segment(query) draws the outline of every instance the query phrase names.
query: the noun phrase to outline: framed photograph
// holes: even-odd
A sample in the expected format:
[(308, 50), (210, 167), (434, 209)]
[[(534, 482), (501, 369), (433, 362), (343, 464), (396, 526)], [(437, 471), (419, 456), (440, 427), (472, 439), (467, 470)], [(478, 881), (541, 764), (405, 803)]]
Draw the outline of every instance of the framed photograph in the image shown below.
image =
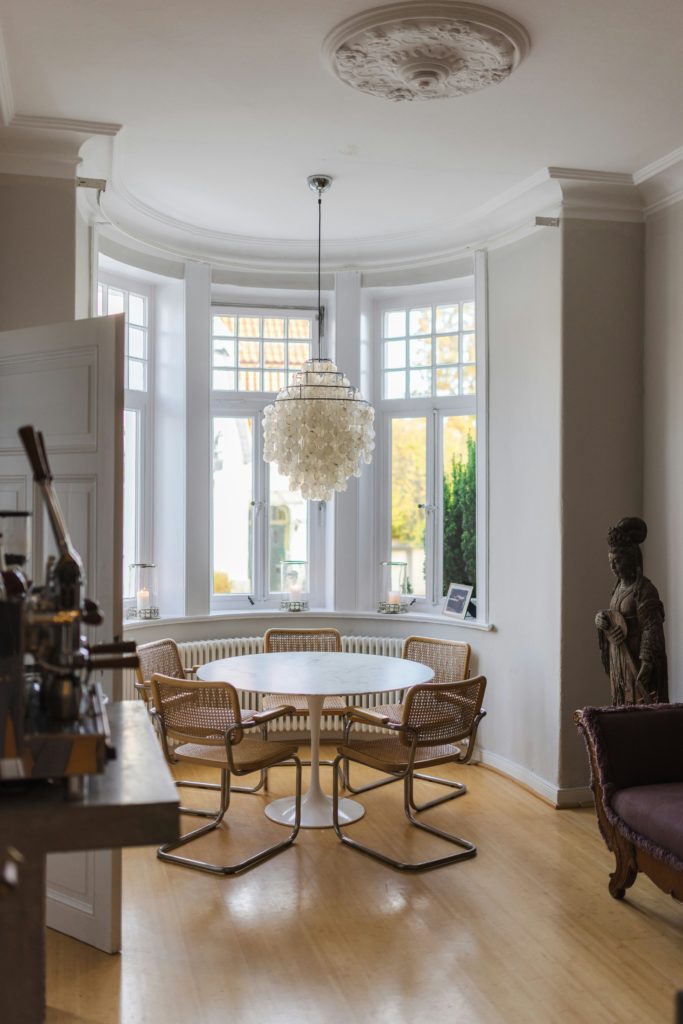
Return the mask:
[(473, 587), (468, 585), (456, 583), (451, 583), (446, 596), (442, 612), (444, 615), (460, 619), (464, 619), (466, 615), (472, 593)]

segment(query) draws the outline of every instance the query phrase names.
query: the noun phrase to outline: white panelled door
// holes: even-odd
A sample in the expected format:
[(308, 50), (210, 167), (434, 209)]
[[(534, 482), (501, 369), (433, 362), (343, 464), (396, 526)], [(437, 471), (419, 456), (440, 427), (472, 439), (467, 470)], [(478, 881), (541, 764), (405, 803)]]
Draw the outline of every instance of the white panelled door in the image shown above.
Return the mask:
[[(74, 545), (83, 560), (86, 576), (86, 595), (99, 601), (105, 622), (89, 639), (107, 640), (122, 633), (122, 549), (124, 316), (120, 315), (0, 333), (0, 505), (6, 508), (33, 509), (33, 579), (43, 580), (45, 559), (54, 549), (50, 527), (33, 487), (31, 471), (17, 434), (18, 427), (30, 424), (43, 433), (57, 492)], [(113, 851), (51, 855), (47, 862), (47, 925), (110, 953), (120, 949), (121, 887), (121, 853)], [(111, 672), (103, 684), (112, 699), (119, 699), (120, 682)]]

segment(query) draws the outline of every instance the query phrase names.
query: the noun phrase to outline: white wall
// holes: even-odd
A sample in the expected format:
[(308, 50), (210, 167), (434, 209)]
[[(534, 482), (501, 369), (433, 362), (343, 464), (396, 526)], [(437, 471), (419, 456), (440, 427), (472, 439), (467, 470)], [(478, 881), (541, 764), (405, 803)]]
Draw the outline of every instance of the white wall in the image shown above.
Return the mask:
[(650, 535), (644, 547), (645, 571), (658, 588), (667, 616), (665, 627), (669, 664), (670, 700), (683, 702), (683, 635), (678, 627), (683, 619), (683, 403), (681, 395), (683, 376), (683, 201), (649, 216), (646, 228), (646, 299), (644, 473), (644, 512)]

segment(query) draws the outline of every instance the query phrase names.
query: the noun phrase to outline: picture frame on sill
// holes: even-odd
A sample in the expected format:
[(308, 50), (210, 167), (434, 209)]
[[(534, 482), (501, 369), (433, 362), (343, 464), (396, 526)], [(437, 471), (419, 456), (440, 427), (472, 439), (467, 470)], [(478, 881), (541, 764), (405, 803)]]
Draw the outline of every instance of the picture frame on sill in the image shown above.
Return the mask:
[(464, 619), (467, 613), (473, 589), (471, 585), (455, 583), (450, 583), (442, 611), (442, 614), (449, 617), (460, 619)]

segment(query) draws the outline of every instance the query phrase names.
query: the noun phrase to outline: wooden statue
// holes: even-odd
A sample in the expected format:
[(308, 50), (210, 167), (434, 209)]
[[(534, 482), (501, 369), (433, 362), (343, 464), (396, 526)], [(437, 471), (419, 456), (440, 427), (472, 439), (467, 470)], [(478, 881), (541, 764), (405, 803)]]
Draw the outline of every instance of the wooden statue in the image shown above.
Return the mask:
[(608, 610), (599, 611), (595, 618), (604, 668), (610, 677), (612, 705), (668, 702), (668, 672), (663, 628), (664, 608), (656, 588), (644, 574), (640, 545), (647, 537), (647, 526), (641, 518), (626, 517), (608, 531), (609, 565), (617, 579)]

